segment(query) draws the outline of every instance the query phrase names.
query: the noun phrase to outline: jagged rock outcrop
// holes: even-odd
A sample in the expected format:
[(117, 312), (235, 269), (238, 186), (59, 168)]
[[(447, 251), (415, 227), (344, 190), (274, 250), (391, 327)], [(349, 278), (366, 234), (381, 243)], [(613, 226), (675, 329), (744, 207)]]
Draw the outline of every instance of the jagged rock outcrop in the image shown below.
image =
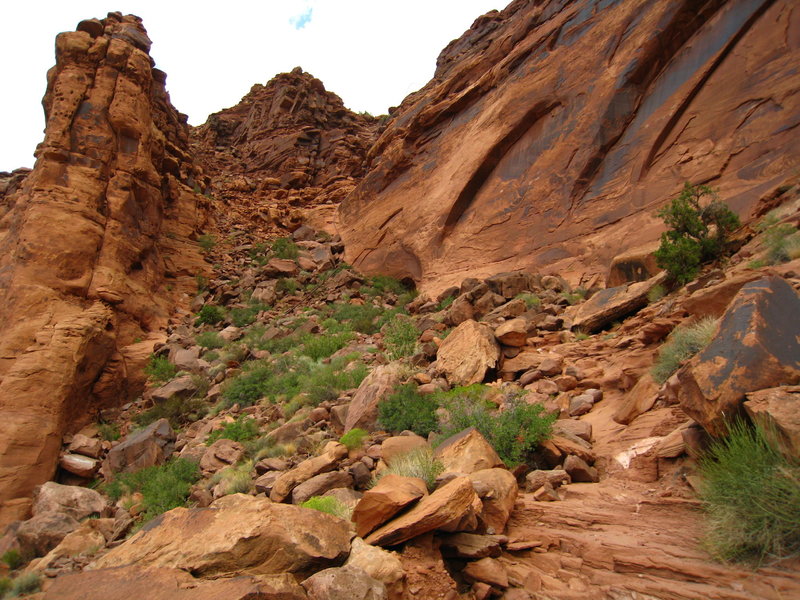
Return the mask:
[(434, 79), (404, 101), (369, 154), (370, 172), (340, 207), (340, 230), (346, 246), (346, 260), (363, 271), (409, 277), (436, 293), (467, 276), (541, 267), (578, 279), (578, 274), (606, 274), (611, 259), (622, 251), (656, 239), (664, 225), (652, 214), (687, 182), (712, 184), (735, 211), (746, 220), (760, 201), (781, 188), (800, 154), (800, 142), (794, 132), (800, 110), (800, 78), (794, 68), (800, 58), (800, 29), (791, 0), (671, 2), (644, 0), (610, 2), (597, 0), (528, 2), (516, 0), (501, 12), (488, 12), (440, 54)]
[(211, 114), (206, 123), (192, 130), (193, 150), (214, 178), (217, 197), (239, 206), (248, 197), (257, 202), (253, 216), (257, 224), (259, 220), (291, 228), (312, 215), (302, 215), (298, 208), (329, 204), (333, 208), (351, 191), (365, 171), (365, 156), (377, 137), (378, 120), (364, 113), (358, 115), (347, 109), (337, 95), (326, 90), (322, 82), (298, 67), (291, 72), (277, 75), (265, 85), (255, 84), (236, 106)]
[(137, 385), (124, 385), (129, 372), (138, 376), (154, 341), (145, 339), (165, 325), (170, 311), (183, 293), (194, 292), (194, 276), (205, 269), (193, 238), (206, 221), (205, 199), (192, 190), (207, 183), (189, 157), (187, 119), (171, 106), (165, 87), (165, 77), (149, 55), (150, 42), (139, 18), (111, 12), (106, 19), (82, 21), (75, 32), (61, 33), (56, 40), (56, 64), (49, 72), (45, 101), (46, 137), (37, 150), (37, 164), (29, 174), (6, 189), (0, 197), (0, 406), (0, 524), (27, 513), (32, 489), (54, 475), (63, 433), (97, 418), (98, 411), (137, 393)]

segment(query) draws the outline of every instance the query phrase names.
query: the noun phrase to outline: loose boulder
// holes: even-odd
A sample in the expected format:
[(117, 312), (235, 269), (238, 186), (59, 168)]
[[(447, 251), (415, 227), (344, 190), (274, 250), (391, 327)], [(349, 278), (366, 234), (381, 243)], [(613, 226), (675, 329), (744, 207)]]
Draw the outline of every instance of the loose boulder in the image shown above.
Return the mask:
[(766, 432), (776, 435), (778, 444), (786, 455), (800, 460), (800, 386), (785, 386), (748, 393), (744, 406), (745, 410), (752, 420), (762, 425)]
[(354, 428), (361, 428), (367, 430), (375, 429), (378, 413), (378, 404), (393, 392), (400, 380), (398, 364), (392, 363), (379, 367), (374, 370), (363, 380), (349, 405), (344, 428), (346, 432)]
[(34, 516), (45, 513), (60, 513), (67, 514), (75, 519), (80, 520), (93, 515), (99, 515), (106, 506), (105, 500), (97, 491), (84, 487), (64, 485), (53, 482), (47, 482), (35, 489), (32, 511)]
[(381, 478), (374, 487), (366, 491), (353, 511), (352, 519), (356, 526), (356, 534), (363, 537), (390, 519), (401, 510), (428, 494), (425, 483), (422, 479), (391, 474), (387, 474)]
[(107, 476), (115, 472), (130, 472), (137, 471), (143, 468), (163, 463), (172, 453), (176, 436), (167, 419), (159, 419), (138, 432), (128, 436), (125, 440), (115, 446), (109, 451), (103, 464), (103, 473)]
[(482, 382), (489, 370), (496, 368), (500, 355), (500, 348), (490, 327), (470, 319), (465, 321), (453, 330), (442, 343), (438, 350), (437, 357), (437, 368), (446, 376), (448, 381), (454, 385), (468, 385)]
[(316, 573), (301, 583), (306, 590), (309, 600), (386, 600), (388, 596), (384, 584), (371, 577), (360, 567), (353, 565), (349, 565), (339, 568), (330, 568)]
[(778, 277), (768, 277), (745, 284), (722, 316), (717, 334), (708, 345), (677, 372), (679, 384), (678, 399), (682, 409), (712, 435), (723, 435), (726, 431), (726, 423), (742, 411), (742, 404), (746, 393), (783, 384), (795, 384), (800, 382), (800, 319), (788, 317), (800, 314), (800, 298), (795, 290), (784, 280)]
[(445, 473), (459, 473), (466, 474), (485, 469), (504, 466), (503, 461), (482, 434), (473, 426), (446, 439), (436, 448), (435, 456), (445, 467)]

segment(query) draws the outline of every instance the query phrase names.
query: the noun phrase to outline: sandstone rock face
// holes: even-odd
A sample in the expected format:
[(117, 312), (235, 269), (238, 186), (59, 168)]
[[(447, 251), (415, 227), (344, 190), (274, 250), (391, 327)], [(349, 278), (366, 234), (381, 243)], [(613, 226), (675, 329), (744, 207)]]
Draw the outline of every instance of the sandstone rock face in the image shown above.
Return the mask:
[(343, 562), (348, 553), (353, 535), (346, 521), (318, 511), (285, 504), (275, 504), (266, 499), (238, 495), (226, 497), (220, 508), (188, 509), (178, 508), (162, 515), (144, 527), (141, 531), (94, 563), (95, 568), (103, 568), (130, 565), (180, 568), (201, 576), (241, 573), (268, 574), (292, 573), (303, 574)]
[[(37, 151), (37, 163), (16, 191), (4, 196), (0, 210), (0, 406), (0, 524), (26, 512), (32, 487), (49, 480), (55, 471), (61, 437), (66, 430), (77, 430), (103, 407), (139, 394), (136, 384), (127, 386), (128, 369), (135, 370), (127, 349), (136, 339), (164, 326), (179, 293), (195, 290), (194, 275), (205, 271), (196, 244), (189, 239), (204, 225), (206, 200), (191, 190), (203, 180), (189, 159), (186, 118), (172, 107), (165, 89), (165, 74), (152, 66), (147, 35), (137, 17), (112, 15), (100, 22), (101, 30), (62, 33), (56, 39), (56, 65), (48, 73), (45, 138)], [(166, 278), (173, 285), (175, 297), (164, 291)]]
[(179, 569), (167, 568), (143, 568), (135, 566), (120, 567), (87, 571), (59, 576), (44, 594), (44, 600), (129, 600), (133, 598), (147, 598), (151, 600), (248, 600), (264, 598), (279, 598), (283, 600), (304, 600), (306, 596), (303, 590), (289, 574), (271, 577), (237, 577), (229, 579), (199, 580)]
[(736, 212), (746, 218), (762, 196), (771, 192), (787, 175), (781, 165), (798, 159), (800, 144), (790, 129), (800, 106), (799, 79), (794, 70), (800, 47), (772, 34), (783, 30), (793, 40), (800, 28), (792, 13), (793, 0), (759, 1), (750, 3), (633, 1), (601, 4), (591, 0), (549, 2), (513, 2), (501, 12), (490, 11), (441, 52), (433, 80), (404, 101), (369, 154), (370, 172), (341, 206), (339, 214), (347, 261), (364, 271), (410, 277), (434, 293), (460, 282), (466, 274), (481, 276), (516, 269), (606, 273), (612, 258), (622, 251), (657, 239), (663, 227), (653, 210), (679, 192), (684, 182), (712, 181)]
[(767, 432), (774, 431), (777, 435), (777, 440), (784, 453), (795, 458), (800, 458), (800, 386), (786, 386), (761, 390), (747, 394), (747, 399), (744, 404), (744, 408), (752, 419), (762, 425)]
[(676, 373), (679, 382), (678, 397), (682, 409), (712, 435), (723, 435), (726, 431), (726, 421), (740, 413), (746, 393), (780, 384), (795, 384), (800, 382), (800, 320), (786, 316), (800, 314), (800, 295), (784, 280), (777, 277), (769, 277), (744, 285), (722, 317), (717, 335), (707, 346)]
[(437, 355), (437, 366), (439, 370), (446, 374), (448, 381), (454, 385), (466, 385), (482, 382), (488, 370), (495, 367), (500, 357), (500, 348), (495, 339), (493, 331), (487, 326), (470, 319), (462, 323), (448, 335), (439, 348)]

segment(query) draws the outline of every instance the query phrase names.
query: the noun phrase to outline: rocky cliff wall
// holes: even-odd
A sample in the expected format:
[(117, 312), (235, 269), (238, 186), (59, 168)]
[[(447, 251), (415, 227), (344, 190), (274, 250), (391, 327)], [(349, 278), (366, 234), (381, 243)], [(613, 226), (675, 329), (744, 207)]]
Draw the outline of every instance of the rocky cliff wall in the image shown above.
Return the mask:
[(800, 122), (800, 10), (792, 0), (682, 1), (639, 0), (515, 1), (501, 12), (489, 12), (441, 53), (433, 81), (405, 100), (369, 154), (370, 171), (339, 209), (339, 222), (348, 261), (364, 271), (412, 278), (433, 292), (458, 283), (466, 274), (480, 276), (519, 269), (547, 270), (577, 278), (606, 271), (611, 258), (621, 250), (657, 239), (663, 226), (652, 214), (687, 182), (710, 184), (746, 220), (760, 200), (779, 189), (800, 162), (800, 140), (795, 129)]
[(165, 89), (165, 74), (154, 67), (146, 32), (138, 18), (111, 12), (106, 19), (82, 21), (77, 31), (59, 34), (56, 41), (56, 64), (48, 73), (44, 106), (46, 118), (45, 140), (38, 146), (36, 167), (25, 177), (6, 182), (0, 205), (0, 413), (0, 523), (26, 513), (32, 488), (52, 478), (63, 433), (97, 417), (101, 409), (125, 401), (136, 389), (135, 381), (153, 344), (146, 337), (165, 325), (170, 311), (183, 295), (193, 291), (194, 276), (205, 268), (192, 239), (206, 221), (206, 199), (192, 190), (205, 183), (189, 156), (187, 119), (172, 107)]

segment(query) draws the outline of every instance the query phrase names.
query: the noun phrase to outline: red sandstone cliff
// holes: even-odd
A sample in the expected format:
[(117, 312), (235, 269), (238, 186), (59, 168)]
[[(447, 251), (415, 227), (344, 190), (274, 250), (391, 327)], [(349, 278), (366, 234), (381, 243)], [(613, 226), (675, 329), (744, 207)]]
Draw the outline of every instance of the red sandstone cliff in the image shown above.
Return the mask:
[(37, 152), (37, 164), (27, 177), (5, 178), (0, 206), (0, 413), (0, 524), (26, 513), (32, 487), (53, 477), (63, 432), (97, 417), (98, 411), (135, 393), (143, 359), (153, 344), (139, 339), (163, 327), (181, 292), (193, 291), (193, 277), (204, 268), (192, 238), (206, 221), (205, 198), (191, 191), (204, 181), (189, 157), (187, 119), (172, 107), (165, 89), (165, 74), (157, 69), (149, 55), (150, 41), (138, 18), (111, 12), (107, 19), (81, 21), (77, 31), (59, 34), (56, 41), (56, 65), (49, 72), (45, 99), (46, 135)]
[(338, 217), (348, 262), (367, 272), (410, 277), (433, 292), (459, 282), (467, 274), (480, 276), (523, 268), (575, 274), (604, 273), (614, 254), (657, 238), (662, 226), (652, 213), (688, 181), (719, 187), (721, 196), (746, 220), (760, 199), (778, 190), (800, 161), (800, 140), (795, 129), (800, 121), (800, 12), (791, 0), (668, 2), (656, 0), (551, 0), (535, 2), (516, 0), (501, 12), (489, 12), (441, 53), (433, 81), (406, 99), (369, 154), (370, 172), (341, 206)]

